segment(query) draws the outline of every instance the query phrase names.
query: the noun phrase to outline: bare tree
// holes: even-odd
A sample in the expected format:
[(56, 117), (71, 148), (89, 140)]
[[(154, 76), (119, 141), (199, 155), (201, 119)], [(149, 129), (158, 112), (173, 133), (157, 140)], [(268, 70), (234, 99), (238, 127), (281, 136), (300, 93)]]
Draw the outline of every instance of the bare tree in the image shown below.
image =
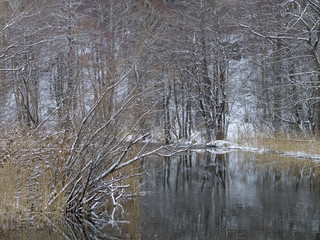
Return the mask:
[[(304, 133), (317, 134), (318, 116), (318, 85), (319, 81), (317, 72), (319, 71), (318, 64), (318, 28), (319, 24), (317, 20), (318, 16), (317, 3), (304, 1), (295, 1), (291, 2), (283, 1), (275, 1), (268, 3), (264, 3), (257, 1), (252, 3), (256, 8), (250, 10), (260, 13), (260, 22), (257, 18), (247, 19), (249, 23), (242, 25), (256, 36), (256, 41), (262, 43), (263, 41), (263, 53), (256, 48), (256, 53), (263, 54), (263, 62), (260, 68), (265, 83), (262, 87), (264, 93), (255, 93), (265, 113), (269, 111), (271, 118), (266, 118), (276, 131), (280, 129), (299, 129)], [(266, 9), (265, 13), (262, 9)], [(260, 81), (255, 82), (260, 84)], [(253, 24), (251, 20), (255, 21)]]

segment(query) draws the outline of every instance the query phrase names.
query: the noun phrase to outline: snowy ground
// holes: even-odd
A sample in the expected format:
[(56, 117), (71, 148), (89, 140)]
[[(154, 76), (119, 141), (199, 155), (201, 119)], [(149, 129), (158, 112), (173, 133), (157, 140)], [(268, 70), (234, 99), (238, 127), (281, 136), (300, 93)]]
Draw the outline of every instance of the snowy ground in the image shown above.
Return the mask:
[(189, 146), (193, 149), (191, 150), (194, 151), (201, 152), (206, 151), (218, 154), (222, 154), (238, 150), (246, 151), (251, 152), (255, 152), (261, 154), (277, 154), (281, 156), (286, 156), (296, 158), (307, 159), (311, 159), (315, 161), (320, 161), (320, 153), (319, 155), (311, 154), (303, 152), (284, 152), (276, 151), (265, 148), (259, 148), (251, 146), (241, 146), (236, 143), (232, 141), (218, 140), (207, 143), (203, 143), (199, 142), (195, 143), (185, 142), (178, 143), (184, 146)]

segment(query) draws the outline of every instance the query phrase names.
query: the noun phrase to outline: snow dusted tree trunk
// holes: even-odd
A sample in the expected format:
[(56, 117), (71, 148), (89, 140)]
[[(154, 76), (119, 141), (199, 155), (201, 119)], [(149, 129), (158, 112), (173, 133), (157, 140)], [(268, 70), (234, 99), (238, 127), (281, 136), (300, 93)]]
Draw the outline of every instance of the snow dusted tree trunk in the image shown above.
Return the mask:
[(171, 91), (171, 85), (168, 78), (168, 81), (163, 83), (163, 94), (162, 98), (163, 110), (163, 121), (164, 127), (165, 143), (167, 144), (171, 142), (171, 113), (170, 109)]
[(276, 43), (275, 44), (276, 46), (274, 52), (275, 56), (274, 58), (274, 62), (275, 76), (273, 80), (273, 98), (274, 96), (273, 103), (273, 120), (275, 127), (276, 131), (282, 130), (281, 129), (281, 123), (283, 107), (282, 104), (283, 100), (281, 99), (285, 96), (283, 90), (281, 86), (282, 86), (282, 77), (283, 73), (282, 68), (283, 70), (282, 61), (282, 55), (283, 57), (282, 50), (282, 43), (281, 39), (277, 39)]
[(74, 0), (70, 0), (66, 2), (67, 12), (67, 24), (66, 35), (67, 43), (66, 50), (67, 48), (66, 61), (66, 74), (65, 79), (66, 83), (65, 90), (65, 95), (62, 101), (63, 113), (63, 129), (69, 130), (71, 126), (71, 116), (73, 108), (74, 103), (76, 102), (75, 97), (76, 99), (75, 90), (75, 69), (76, 53), (75, 40), (73, 34), (74, 34), (75, 22), (74, 10), (72, 4)]
[(228, 66), (226, 61), (222, 61), (218, 66), (218, 74), (217, 78), (218, 86), (216, 90), (216, 95), (221, 97), (217, 100), (216, 121), (216, 130), (215, 128), (216, 136), (216, 140), (223, 140), (226, 138), (227, 132), (227, 118), (226, 116), (228, 112), (228, 100), (226, 91), (227, 85), (227, 80), (228, 76), (227, 74), (228, 70)]

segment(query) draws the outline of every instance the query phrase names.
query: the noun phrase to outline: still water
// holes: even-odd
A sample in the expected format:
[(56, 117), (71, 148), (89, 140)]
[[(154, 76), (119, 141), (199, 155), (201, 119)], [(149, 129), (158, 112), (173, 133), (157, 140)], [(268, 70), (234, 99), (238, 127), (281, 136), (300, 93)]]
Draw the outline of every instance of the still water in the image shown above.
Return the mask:
[(223, 154), (205, 153), (190, 153), (161, 161), (148, 161), (148, 167), (156, 169), (160, 165), (161, 170), (150, 176), (144, 188), (152, 192), (141, 201), (141, 214), (143, 218), (141, 225), (142, 239), (320, 239), (320, 200), (318, 168), (318, 164), (307, 160), (288, 159), (284, 157), (236, 152)]
[(107, 221), (74, 223), (70, 221), (39, 231), (27, 231), (13, 232), (4, 239), (149, 239), (171, 240), (221, 239), (320, 239), (320, 166), (319, 162), (303, 159), (297, 159), (276, 155), (252, 153), (237, 151), (225, 153), (215, 153), (204, 149), (180, 154), (170, 158), (164, 158), (156, 157), (145, 159), (141, 162), (142, 171), (148, 172), (139, 182), (145, 195), (128, 199), (122, 202), (125, 212), (117, 213), (117, 221), (111, 223)]

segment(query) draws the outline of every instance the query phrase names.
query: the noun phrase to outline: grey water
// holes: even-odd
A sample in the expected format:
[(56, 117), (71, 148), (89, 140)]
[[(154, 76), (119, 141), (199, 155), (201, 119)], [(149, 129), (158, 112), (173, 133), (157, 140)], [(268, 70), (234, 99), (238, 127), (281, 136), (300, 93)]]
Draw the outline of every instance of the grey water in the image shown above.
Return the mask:
[(169, 158), (150, 157), (141, 161), (141, 171), (146, 172), (139, 181), (141, 188), (142, 196), (126, 199), (121, 203), (125, 211), (118, 211), (117, 221), (110, 222), (83, 222), (79, 224), (63, 223), (61, 229), (56, 226), (34, 232), (33, 230), (12, 233), (4, 239), (149, 239), (171, 240), (222, 239), (320, 239), (320, 163), (313, 160), (292, 158), (278, 155), (253, 153), (239, 151), (227, 152), (215, 152), (209, 149), (203, 149), (179, 154)]
[(237, 151), (223, 154), (207, 153), (191, 153), (160, 161), (150, 161), (146, 164), (147, 168), (160, 169), (148, 178), (144, 189), (153, 192), (141, 200), (141, 214), (144, 218), (141, 222), (141, 239), (320, 239), (320, 201), (318, 164), (314, 161), (282, 157), (275, 155), (266, 155), (247, 153)]

